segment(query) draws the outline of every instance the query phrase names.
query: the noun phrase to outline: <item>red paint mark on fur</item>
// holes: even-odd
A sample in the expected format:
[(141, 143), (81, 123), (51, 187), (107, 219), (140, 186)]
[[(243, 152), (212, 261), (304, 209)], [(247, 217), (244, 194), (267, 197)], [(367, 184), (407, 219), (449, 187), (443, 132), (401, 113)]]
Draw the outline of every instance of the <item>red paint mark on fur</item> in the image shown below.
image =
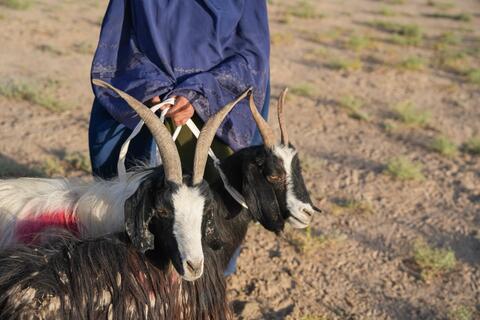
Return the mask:
[(31, 217), (27, 217), (16, 223), (16, 227), (15, 234), (19, 242), (26, 244), (37, 244), (40, 239), (38, 236), (47, 229), (54, 228), (64, 229), (77, 236), (79, 235), (79, 231), (77, 218), (69, 211), (61, 210), (57, 210), (57, 211), (45, 213), (38, 216)]

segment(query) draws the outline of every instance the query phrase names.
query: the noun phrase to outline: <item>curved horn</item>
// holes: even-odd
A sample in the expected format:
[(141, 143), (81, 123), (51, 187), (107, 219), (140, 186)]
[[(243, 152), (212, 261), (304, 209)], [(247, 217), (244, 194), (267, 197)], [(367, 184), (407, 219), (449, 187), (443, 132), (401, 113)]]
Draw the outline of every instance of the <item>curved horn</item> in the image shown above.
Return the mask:
[(180, 158), (176, 147), (168, 131), (164, 125), (152, 111), (140, 102), (126, 93), (99, 79), (93, 79), (92, 81), (95, 85), (112, 90), (116, 93), (133, 109), (134, 109), (149, 129), (158, 147), (162, 158), (166, 179), (175, 183), (180, 184), (183, 182)]
[(288, 134), (285, 123), (285, 117), (283, 112), (284, 102), (285, 104), (286, 95), (288, 91), (288, 88), (285, 88), (281, 94), (278, 101), (277, 108), (278, 121), (279, 123), (281, 134), (281, 140), (282, 144), (288, 146), (289, 142)]
[(202, 182), (208, 157), (208, 151), (211, 145), (217, 130), (226, 116), (235, 106), (239, 102), (252, 92), (252, 88), (249, 88), (233, 101), (229, 103), (208, 120), (202, 129), (197, 142), (194, 159), (193, 172), (193, 178), (192, 180), (193, 186)]
[(274, 133), (272, 129), (258, 111), (254, 101), (253, 95), (251, 95), (250, 98), (250, 109), (252, 113), (254, 119), (260, 132), (264, 142), (265, 147), (269, 148), (273, 148), (273, 147), (275, 143), (275, 137)]

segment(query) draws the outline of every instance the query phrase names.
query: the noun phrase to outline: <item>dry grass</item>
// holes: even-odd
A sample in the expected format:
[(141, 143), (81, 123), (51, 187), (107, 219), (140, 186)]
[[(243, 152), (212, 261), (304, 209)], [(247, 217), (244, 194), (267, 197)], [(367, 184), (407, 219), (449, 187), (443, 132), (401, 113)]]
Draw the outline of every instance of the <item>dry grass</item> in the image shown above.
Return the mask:
[(412, 24), (404, 24), (387, 21), (376, 20), (370, 23), (370, 25), (378, 30), (388, 33), (393, 34), (393, 36), (390, 40), (394, 43), (401, 45), (410, 45), (415, 46), (420, 45), (423, 39), (423, 32), (419, 26)]
[(474, 315), (471, 308), (470, 308), (466, 306), (457, 306), (449, 311), (448, 318), (450, 320), (472, 320), (474, 319)]
[(472, 137), (463, 144), (462, 148), (464, 151), (473, 155), (480, 155), (480, 137)]
[(40, 84), (33, 84), (28, 82), (9, 80), (0, 83), (0, 95), (10, 99), (21, 100), (37, 105), (41, 106), (49, 110), (58, 112), (64, 110), (64, 104), (53, 95), (57, 85), (55, 82), (50, 81)]
[(369, 201), (362, 199), (338, 199), (332, 207), (330, 212), (334, 215), (356, 215), (363, 216), (372, 215), (375, 211), (373, 205)]
[(344, 109), (345, 109), (350, 117), (355, 119), (360, 120), (368, 121), (370, 118), (368, 114), (362, 110), (364, 103), (361, 99), (351, 96), (345, 96), (340, 100), (339, 105)]
[(82, 171), (86, 173), (90, 173), (91, 171), (91, 166), (90, 161), (88, 157), (82, 153), (78, 152), (74, 152), (72, 153), (66, 154), (64, 158), (63, 159), (68, 165), (69, 169), (73, 170)]
[(11, 9), (20, 10), (26, 10), (32, 6), (33, 2), (32, 0), (0, 0), (0, 5)]
[(334, 70), (351, 71), (357, 71), (361, 69), (362, 69), (363, 65), (362, 61), (360, 59), (356, 58), (352, 59), (341, 58), (337, 58), (327, 63), (327, 67)]
[(399, 68), (403, 70), (414, 71), (420, 71), (425, 69), (426, 65), (426, 60), (420, 57), (416, 56), (412, 56), (405, 59), (400, 62), (397, 66)]
[(294, 36), (292, 33), (288, 32), (278, 32), (276, 33), (272, 33), (270, 37), (270, 41), (272, 45), (276, 46), (281, 45), (288, 45), (293, 43), (294, 41)]
[(430, 117), (430, 113), (423, 111), (419, 110), (412, 102), (408, 101), (404, 101), (397, 104), (394, 108), (395, 117), (399, 120), (405, 124), (413, 126), (418, 126), (422, 127), (428, 125)]
[(430, 149), (446, 157), (451, 158), (455, 157), (458, 153), (458, 149), (457, 145), (447, 138), (448, 137), (441, 136), (434, 138), (429, 145)]
[(454, 269), (456, 265), (455, 253), (451, 249), (435, 248), (431, 247), (424, 240), (418, 240), (414, 243), (413, 252), (413, 259), (420, 269), (422, 278), (427, 281), (431, 280), (434, 277), (439, 276)]
[(303, 233), (298, 230), (287, 229), (284, 233), (284, 238), (298, 253), (305, 254), (309, 254), (314, 253), (318, 250), (327, 246), (342, 242), (346, 239), (345, 235), (338, 233), (334, 233), (326, 235), (315, 235), (311, 227), (307, 227)]
[(476, 69), (472, 69), (468, 71), (467, 71), (466, 75), (469, 82), (476, 85), (480, 85), (480, 68)]
[(290, 15), (298, 18), (307, 19), (320, 18), (324, 16), (319, 13), (318, 13), (315, 6), (313, 1), (309, 0), (300, 0), (302, 1), (298, 1), (295, 5), (289, 7), (286, 13), (288, 15)]
[(48, 177), (59, 176), (65, 176), (65, 169), (62, 163), (59, 159), (50, 157), (52, 158), (48, 158), (40, 165), (40, 169), (43, 174)]
[(291, 87), (290, 91), (293, 95), (305, 97), (312, 99), (316, 99), (317, 97), (317, 92), (315, 87), (308, 83), (301, 83), (299, 84)]
[(411, 180), (416, 181), (421, 181), (425, 179), (425, 178), (422, 172), (422, 165), (417, 163), (412, 162), (404, 157), (397, 157), (389, 160), (386, 165), (384, 172), (394, 178), (398, 180), (405, 181)]

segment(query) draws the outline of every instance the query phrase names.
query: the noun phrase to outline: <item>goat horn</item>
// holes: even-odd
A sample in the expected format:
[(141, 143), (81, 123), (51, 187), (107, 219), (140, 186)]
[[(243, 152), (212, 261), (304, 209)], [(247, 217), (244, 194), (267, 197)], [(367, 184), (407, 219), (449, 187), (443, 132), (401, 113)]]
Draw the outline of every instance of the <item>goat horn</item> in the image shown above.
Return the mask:
[(284, 102), (285, 104), (286, 95), (288, 91), (288, 88), (285, 88), (281, 94), (278, 101), (277, 110), (278, 120), (280, 128), (281, 134), (281, 140), (282, 144), (288, 146), (289, 142), (288, 132), (287, 131), (285, 121), (285, 117), (283, 112)]
[(220, 125), (226, 116), (239, 102), (250, 94), (253, 89), (249, 88), (234, 100), (226, 105), (206, 122), (202, 129), (197, 142), (194, 159), (193, 172), (193, 178), (192, 180), (193, 186), (202, 182), (208, 157), (208, 151), (216, 133)]
[(133, 109), (134, 109), (149, 129), (159, 149), (163, 164), (166, 179), (175, 183), (181, 184), (183, 179), (180, 158), (176, 147), (168, 131), (164, 125), (150, 109), (140, 102), (126, 93), (99, 79), (92, 79), (93, 84), (101, 87), (110, 89), (116, 93)]
[(253, 95), (254, 94), (250, 95), (250, 109), (252, 113), (254, 119), (260, 132), (264, 142), (264, 145), (268, 148), (272, 148), (275, 144), (275, 137), (274, 133), (272, 129), (258, 111), (254, 101)]

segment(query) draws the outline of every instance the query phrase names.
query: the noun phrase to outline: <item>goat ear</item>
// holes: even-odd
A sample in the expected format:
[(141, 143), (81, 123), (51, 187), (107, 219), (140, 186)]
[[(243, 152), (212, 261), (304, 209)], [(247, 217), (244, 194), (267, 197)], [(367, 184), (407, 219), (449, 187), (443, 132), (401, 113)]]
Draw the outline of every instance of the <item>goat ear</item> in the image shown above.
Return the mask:
[(154, 248), (154, 237), (149, 230), (149, 224), (154, 214), (154, 203), (153, 190), (155, 190), (154, 185), (154, 179), (149, 178), (142, 182), (134, 194), (126, 200), (124, 208), (125, 208), (125, 226), (126, 232), (135, 248), (143, 253)]
[(276, 232), (283, 230), (284, 224), (277, 198), (276, 197), (275, 192), (270, 183), (266, 180), (265, 176), (261, 173), (260, 169), (255, 163), (247, 163), (244, 169), (243, 189), (246, 202), (250, 212), (254, 219), (259, 222), (268, 230)]

